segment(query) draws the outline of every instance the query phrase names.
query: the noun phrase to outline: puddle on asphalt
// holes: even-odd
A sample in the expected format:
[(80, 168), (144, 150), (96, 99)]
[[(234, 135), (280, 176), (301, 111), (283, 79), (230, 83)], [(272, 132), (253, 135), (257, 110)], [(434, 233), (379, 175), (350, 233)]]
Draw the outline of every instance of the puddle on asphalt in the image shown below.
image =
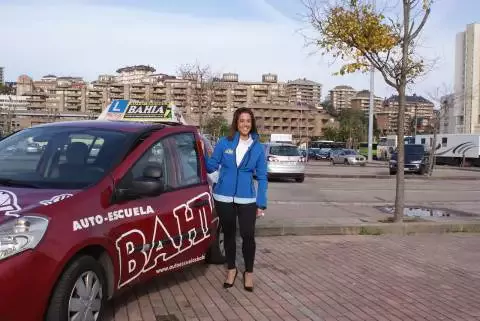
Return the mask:
[[(476, 214), (472, 213), (455, 210), (442, 208), (424, 207), (409, 206), (404, 206), (404, 217), (427, 218), (455, 217), (463, 217), (480, 218), (480, 216)], [(382, 212), (393, 215), (395, 208), (394, 206), (377, 206), (376, 208)]]
[[(441, 209), (430, 208), (422, 207), (405, 207), (404, 210), (404, 216), (411, 217), (443, 217), (458, 216), (449, 211)], [(380, 210), (389, 214), (393, 214), (395, 209), (394, 207), (381, 207)]]

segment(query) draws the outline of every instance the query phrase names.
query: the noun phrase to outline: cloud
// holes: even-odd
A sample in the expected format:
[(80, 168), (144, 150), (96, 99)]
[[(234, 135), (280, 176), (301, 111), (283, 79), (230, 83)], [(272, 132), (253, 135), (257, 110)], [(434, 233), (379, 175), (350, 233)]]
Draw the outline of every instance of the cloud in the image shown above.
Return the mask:
[[(8, 32), (4, 33), (2, 42), (8, 50), (2, 50), (0, 59), (5, 67), (7, 79), (14, 80), (21, 74), (28, 74), (35, 78), (51, 73), (62, 75), (82, 76), (87, 80), (94, 80), (101, 73), (113, 74), (118, 67), (135, 64), (149, 64), (155, 66), (158, 72), (175, 73), (180, 64), (198, 61), (204, 64), (209, 64), (218, 72), (238, 72), (241, 80), (259, 81), (263, 73), (277, 73), (281, 81), (303, 77), (317, 81), (324, 85), (322, 97), (334, 86), (340, 84), (349, 84), (359, 90), (369, 88), (369, 75), (358, 74), (341, 77), (332, 77), (336, 66), (329, 67), (330, 60), (319, 55), (308, 56), (312, 49), (304, 48), (304, 39), (296, 32), (300, 26), (264, 0), (249, 0), (245, 3), (265, 18), (253, 20), (216, 17), (201, 17), (192, 15), (167, 13), (128, 6), (96, 5), (89, 0), (65, 1), (51, 0), (42, 3), (32, 2), (27, 5), (11, 4), (0, 4), (0, 10), (3, 14), (0, 27)], [(454, 40), (434, 37), (428, 46), (442, 50), (447, 58), (453, 48), (447, 50)], [(381, 97), (390, 95), (392, 90), (384, 84), (377, 72), (375, 93)], [(451, 77), (453, 70), (442, 68), (435, 73), (437, 79)], [(418, 88), (431, 88), (435, 79), (429, 77)]]

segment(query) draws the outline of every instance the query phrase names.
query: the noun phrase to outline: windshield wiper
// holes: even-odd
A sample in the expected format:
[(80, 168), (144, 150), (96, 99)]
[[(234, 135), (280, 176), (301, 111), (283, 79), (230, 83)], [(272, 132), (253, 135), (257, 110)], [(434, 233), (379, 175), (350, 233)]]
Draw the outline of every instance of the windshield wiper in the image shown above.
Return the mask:
[(40, 188), (39, 186), (34, 184), (22, 181), (14, 180), (15, 179), (0, 178), (0, 185), (12, 187), (19, 187), (36, 188)]

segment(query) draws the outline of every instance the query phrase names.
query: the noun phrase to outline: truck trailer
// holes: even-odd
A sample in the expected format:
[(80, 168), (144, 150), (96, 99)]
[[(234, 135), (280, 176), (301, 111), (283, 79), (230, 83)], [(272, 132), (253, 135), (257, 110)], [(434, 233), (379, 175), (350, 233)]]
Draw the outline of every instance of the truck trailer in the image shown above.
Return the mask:
[[(459, 166), (463, 165), (480, 166), (480, 134), (436, 134), (435, 161), (435, 163), (441, 165), (455, 165)], [(419, 135), (415, 136), (415, 143), (424, 145), (428, 152), (432, 152), (433, 138), (433, 134), (429, 134), (427, 135)]]

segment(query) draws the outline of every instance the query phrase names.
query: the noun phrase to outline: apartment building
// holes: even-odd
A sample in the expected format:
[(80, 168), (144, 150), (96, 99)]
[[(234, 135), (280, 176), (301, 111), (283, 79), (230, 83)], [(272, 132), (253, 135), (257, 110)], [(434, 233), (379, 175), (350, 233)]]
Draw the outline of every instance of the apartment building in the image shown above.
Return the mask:
[(18, 113), (25, 112), (27, 109), (27, 102), (26, 97), (19, 96), (15, 95), (0, 95), (0, 134), (2, 137), (12, 131), (20, 127), (19, 123), (15, 116)]
[(142, 83), (143, 79), (151, 75), (156, 71), (154, 67), (143, 65), (136, 65), (134, 66), (128, 66), (121, 68), (117, 69), (118, 76), (116, 76), (116, 82), (123, 84), (131, 84)]
[[(362, 90), (357, 93), (352, 97), (350, 99), (350, 108), (364, 111), (365, 115), (368, 116), (369, 112), (370, 104), (370, 91), (368, 90)], [(377, 96), (374, 96), (374, 112), (375, 114), (380, 112), (383, 111), (383, 99)]]
[[(427, 131), (434, 114), (434, 104), (430, 101), (423, 97), (414, 94), (406, 96), (405, 115), (404, 130), (406, 135), (412, 135), (416, 132), (418, 133)], [(397, 119), (399, 103), (399, 99), (398, 95), (393, 95), (385, 100), (383, 106), (383, 110), (379, 111), (378, 115), (382, 115), (379, 117), (387, 117), (389, 121), (386, 121), (386, 128), (380, 128), (388, 133), (396, 133), (398, 128), (397, 123)]]
[(345, 109), (351, 108), (351, 99), (354, 98), (357, 92), (353, 87), (344, 85), (339, 85), (330, 90), (330, 100), (332, 104), (333, 109), (339, 111)]
[[(187, 121), (198, 126), (200, 122), (204, 123), (209, 116), (224, 116), (229, 122), (238, 107), (261, 106), (262, 114), (266, 112), (278, 113), (279, 108), (283, 106), (292, 113), (296, 109), (300, 112), (308, 113), (309, 108), (319, 106), (320, 99), (321, 85), (305, 79), (289, 82), (279, 82), (276, 74), (269, 73), (263, 74), (260, 81), (240, 81), (237, 73), (224, 73), (221, 78), (213, 79), (206, 83), (200, 84), (193, 80), (178, 78), (170, 75), (154, 73), (156, 69), (146, 66), (121, 67), (118, 71), (119, 75), (99, 75), (98, 79), (89, 83), (78, 77), (58, 77), (54, 75), (47, 75), (36, 81), (26, 75), (21, 75), (17, 81), (17, 92), (19, 96), (25, 97), (27, 104), (26, 108), (29, 113), (44, 114), (47, 119), (63, 119), (66, 114), (72, 117), (95, 118), (114, 99), (128, 99), (134, 101), (172, 101), (179, 107)], [(314, 133), (316, 129), (307, 124), (304, 131), (302, 125), (296, 125), (303, 132)], [(272, 106), (271, 111), (265, 106)], [(297, 119), (292, 116), (293, 122)]]
[(450, 133), (480, 133), (480, 24), (477, 23), (467, 24), (465, 31), (456, 34), (455, 57), (454, 91), (455, 95), (454, 106), (452, 114), (454, 125), (451, 126)]
[(334, 121), (332, 117), (325, 112), (310, 106), (296, 105), (254, 104), (251, 107), (254, 112), (259, 132), (265, 135), (269, 135), (273, 133), (287, 133), (291, 134), (297, 143), (304, 142), (309, 138), (317, 136), (322, 136), (323, 130), (326, 126)]
[(288, 81), (286, 85), (288, 98), (289, 103), (294, 104), (308, 105), (317, 108), (321, 108), (320, 104), (321, 102), (321, 93), (322, 85), (313, 81), (305, 79), (297, 79), (292, 81)]

